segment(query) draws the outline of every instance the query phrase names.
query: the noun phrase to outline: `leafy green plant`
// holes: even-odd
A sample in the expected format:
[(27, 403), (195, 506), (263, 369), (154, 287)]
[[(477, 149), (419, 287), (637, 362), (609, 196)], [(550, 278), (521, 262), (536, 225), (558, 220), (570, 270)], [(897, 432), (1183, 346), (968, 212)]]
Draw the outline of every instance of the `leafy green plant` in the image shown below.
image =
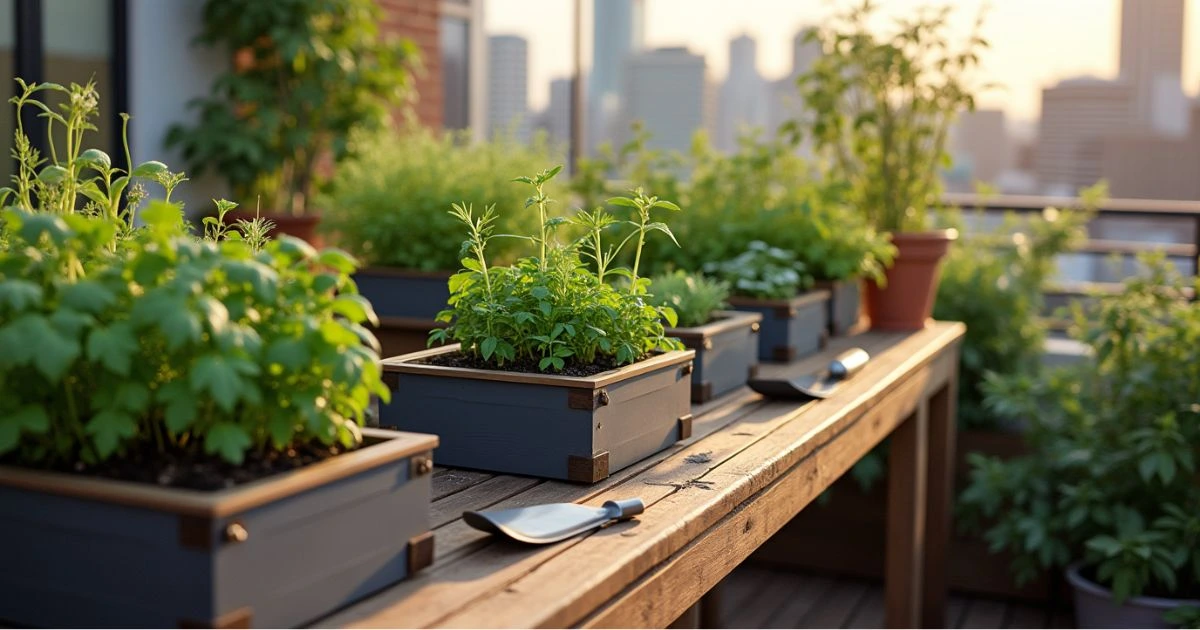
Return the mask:
[(802, 262), (798, 260), (794, 252), (770, 246), (761, 241), (752, 241), (744, 252), (730, 260), (706, 264), (704, 268), (705, 273), (722, 279), (731, 284), (733, 295), (764, 299), (788, 299), (812, 286), (813, 279)]
[(147, 226), (130, 234), (116, 254), (108, 249), (121, 224), (114, 217), (4, 211), (12, 246), (0, 252), (0, 458), (27, 466), (74, 470), (121, 458), (138, 460), (175, 454), (215, 457), (237, 465), (250, 453), (278, 452), (309, 443), (352, 449), (361, 439), (359, 428), (372, 394), (385, 398), (374, 337), (360, 323), (375, 318), (369, 302), (357, 295), (349, 274), (354, 268), (353, 258), (337, 249), (317, 252), (301, 241), (285, 236), (255, 252), (244, 240), (200, 241), (185, 232), (181, 207), (157, 200), (140, 213)]
[[(501, 135), (487, 142), (473, 142), (466, 134), (436, 133), (417, 126), (394, 133), (354, 133), (351, 141), (355, 156), (341, 163), (319, 202), (326, 210), (322, 220), (323, 229), (368, 264), (431, 271), (452, 271), (459, 267), (459, 253), (443, 244), (459, 239), (461, 224), (449, 211), (454, 203), (479, 207), (493, 203), (502, 208), (519, 207), (527, 196), (504, 173), (533, 171), (549, 161), (553, 152), (540, 137), (530, 146)], [(536, 229), (536, 216), (531, 213), (506, 213), (498, 218), (497, 229), (502, 234), (528, 234)], [(519, 239), (496, 239), (489, 247), (490, 258), (502, 265), (515, 260), (522, 244)], [(559, 199), (565, 191), (553, 181), (547, 183), (547, 195)]]
[(1028, 423), (1031, 455), (1006, 462), (973, 455), (971, 482), (961, 498), (969, 526), (987, 523), (985, 536), (994, 550), (1011, 551), (1018, 581), (1073, 560), (1085, 560), (1088, 577), (1110, 588), (1117, 602), (1142, 594), (1183, 598), (1200, 597), (1200, 488), (1196, 483), (1196, 452), (1200, 437), (1200, 364), (1194, 360), (1194, 349), (1200, 337), (1200, 306), (1186, 298), (1183, 281), (1161, 255), (1146, 259), (1148, 274), (1126, 281), (1123, 294), (1105, 297), (1090, 308), (1075, 304), (1073, 335), (1090, 347), (1095, 357), (1037, 380), (988, 375), (986, 404), (996, 413)]
[(246, 2), (242, 0), (206, 0), (199, 42), (234, 55), (232, 69), (215, 80), (211, 95), (190, 103), (199, 113), (196, 125), (173, 125), (166, 136), (167, 145), (181, 148), (190, 172), (214, 171), (229, 183), (237, 200), (260, 200), (266, 208), (290, 214), (306, 212), (321, 175), (321, 161), (331, 157), (336, 166), (352, 149), (347, 140), (352, 129), (381, 129), (395, 107), (411, 99), (417, 51), (412, 42), (386, 36), (380, 33), (381, 9), (375, 0), (281, 0), (269, 2)]
[(216, 242), (227, 240), (244, 240), (254, 252), (260, 252), (270, 239), (270, 235), (275, 226), (275, 222), (257, 215), (251, 219), (239, 218), (234, 225), (227, 224), (225, 220), (227, 214), (237, 207), (236, 203), (223, 199), (214, 201), (217, 212), (216, 216), (203, 217), (204, 237), (208, 240)]
[[(557, 167), (531, 176), (514, 179), (533, 188), (524, 206), (537, 210), (540, 229), (523, 239), (535, 247), (538, 255), (519, 259), (511, 266), (494, 266), (488, 258), (488, 244), (497, 236), (494, 231), (497, 214), (493, 205), (476, 215), (471, 207), (455, 204), (452, 214), (469, 229), (462, 262), (463, 270), (450, 278), (450, 303), (438, 318), (449, 326), (430, 332), (430, 342), (459, 341), (463, 353), (498, 368), (534, 364), (539, 371), (562, 371), (570, 365), (593, 365), (606, 362), (614, 366), (634, 363), (653, 351), (679, 349), (682, 344), (665, 336), (663, 320), (674, 326), (677, 316), (670, 308), (651, 306), (643, 300), (649, 280), (639, 276), (639, 259), (648, 233), (658, 231), (674, 238), (666, 224), (652, 220), (652, 212), (659, 209), (678, 211), (676, 204), (636, 191), (633, 196), (609, 199), (609, 205), (629, 208), (633, 218), (621, 221), (601, 210), (579, 214), (575, 220), (586, 235), (566, 245), (559, 244), (554, 232), (571, 220), (551, 214), (546, 186), (562, 167)], [(635, 251), (631, 269), (607, 266), (627, 245)], [(626, 236), (609, 243), (606, 237), (613, 227), (622, 225), (632, 227)], [(628, 279), (628, 288), (620, 291), (603, 280), (607, 274)], [(595, 273), (585, 266), (580, 255), (591, 257), (600, 267)]]
[(682, 271), (655, 275), (651, 281), (647, 301), (653, 305), (670, 307), (676, 312), (679, 326), (686, 327), (702, 326), (712, 321), (714, 312), (726, 307), (726, 301), (730, 294), (730, 285), (726, 282), (712, 279), (699, 274), (689, 274)]
[(879, 4), (871, 0), (864, 0), (830, 20), (827, 27), (809, 32), (809, 39), (820, 43), (823, 53), (808, 72), (797, 78), (806, 116), (797, 126), (809, 126), (818, 152), (831, 163), (833, 178), (849, 183), (848, 202), (861, 210), (877, 230), (895, 232), (927, 229), (928, 210), (939, 207), (941, 192), (939, 169), (951, 163), (945, 148), (950, 126), (958, 112), (975, 107), (970, 72), (978, 65), (980, 52), (989, 44), (978, 34), (982, 16), (961, 47), (955, 47), (950, 37), (949, 6), (923, 9), (913, 18), (897, 20), (894, 32), (882, 36), (872, 26)]

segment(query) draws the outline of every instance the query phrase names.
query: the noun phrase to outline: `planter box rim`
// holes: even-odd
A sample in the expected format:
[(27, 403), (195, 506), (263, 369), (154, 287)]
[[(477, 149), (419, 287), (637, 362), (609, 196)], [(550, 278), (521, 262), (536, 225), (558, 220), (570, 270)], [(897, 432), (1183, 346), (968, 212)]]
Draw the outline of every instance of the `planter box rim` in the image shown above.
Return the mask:
[(766, 299), (732, 296), (728, 300), (731, 305), (740, 306), (755, 306), (769, 308), (784, 308), (799, 307), (831, 298), (831, 293), (828, 289), (814, 288), (787, 299)]
[(359, 269), (354, 273), (358, 274), (417, 279), (434, 279), (447, 280), (458, 271), (429, 271), (416, 269), (412, 268), (377, 265), (370, 265)]
[(375, 468), (381, 465), (436, 448), (439, 438), (435, 435), (362, 428), (363, 437), (383, 440), (294, 470), (273, 475), (228, 489), (209, 491), (180, 488), (167, 488), (145, 483), (22, 468), (13, 466), (0, 466), (0, 485), (46, 493), (124, 505), (189, 516), (220, 517), (241, 512)]
[(852, 276), (852, 277), (834, 280), (814, 280), (813, 290), (830, 290), (837, 286), (857, 283), (861, 281), (870, 281), (861, 276)]
[(713, 336), (729, 330), (748, 326), (762, 321), (763, 317), (761, 313), (729, 310), (714, 311), (715, 320), (701, 326), (666, 328), (666, 335), (686, 339), (700, 339)]
[(607, 386), (660, 368), (692, 361), (695, 356), (695, 350), (678, 350), (660, 353), (648, 359), (586, 377), (579, 377), (548, 374), (440, 366), (416, 362), (417, 360), (458, 351), (461, 344), (452, 344), (440, 347), (384, 359), (382, 363), (384, 372), (414, 374), (469, 379), (544, 385), (571, 388), (583, 388), (594, 389)]
[[(1081, 572), (1085, 563), (1081, 561), (1076, 561), (1067, 566), (1065, 571), (1068, 582), (1075, 588), (1112, 601), (1113, 594), (1110, 589), (1104, 587), (1084, 577)], [(1180, 606), (1200, 606), (1200, 600), (1192, 599), (1177, 599), (1140, 595), (1127, 599), (1124, 605), (1168, 610)]]

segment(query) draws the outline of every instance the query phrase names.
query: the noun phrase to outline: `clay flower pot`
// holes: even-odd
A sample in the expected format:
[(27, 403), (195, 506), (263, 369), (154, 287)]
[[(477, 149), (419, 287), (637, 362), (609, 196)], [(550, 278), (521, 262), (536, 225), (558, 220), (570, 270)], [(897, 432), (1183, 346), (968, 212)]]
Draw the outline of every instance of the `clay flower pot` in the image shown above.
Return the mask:
[(953, 229), (924, 232), (893, 234), (892, 241), (898, 250), (893, 266), (886, 271), (887, 286), (881, 288), (867, 282), (866, 305), (872, 328), (878, 330), (917, 330), (925, 327), (930, 318), (936, 294), (941, 261), (948, 251), (951, 242), (957, 238), (957, 231)]

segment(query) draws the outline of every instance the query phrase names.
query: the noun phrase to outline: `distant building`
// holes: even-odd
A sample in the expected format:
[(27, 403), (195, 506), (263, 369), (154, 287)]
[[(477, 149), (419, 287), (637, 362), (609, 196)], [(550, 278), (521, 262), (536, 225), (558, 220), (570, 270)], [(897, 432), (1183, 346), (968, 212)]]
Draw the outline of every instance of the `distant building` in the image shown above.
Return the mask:
[(1123, 0), (1122, 5), (1120, 47), (1120, 78), (1131, 86), (1131, 123), (1141, 131), (1181, 136), (1187, 133), (1188, 117), (1187, 105), (1181, 82), (1184, 40), (1185, 0)]
[(566, 143), (570, 141), (570, 108), (572, 96), (571, 89), (571, 78), (559, 78), (551, 81), (549, 103), (541, 118), (540, 127), (544, 129), (552, 141), (558, 143)]
[(602, 143), (613, 139), (621, 106), (620, 94), (624, 84), (623, 74), (628, 59), (633, 55), (642, 51), (644, 44), (644, 0), (603, 0), (594, 3), (592, 65), (587, 92), (587, 135), (585, 146), (593, 150)]
[(1200, 200), (1200, 104), (1193, 104), (1191, 110), (1190, 134), (1182, 138), (1166, 137), (1134, 132), (1108, 135), (1101, 143), (1101, 176), (1108, 181), (1110, 194), (1118, 198), (1164, 199), (1177, 200)]
[(703, 56), (691, 53), (686, 48), (673, 47), (644, 52), (629, 59), (625, 71), (625, 86), (621, 96), (623, 104), (621, 133), (617, 137), (624, 139), (628, 137), (628, 126), (634, 121), (642, 121), (652, 136), (649, 143), (650, 147), (688, 152), (695, 131), (699, 128), (711, 129), (712, 91), (706, 76), (706, 64)]
[(728, 75), (720, 90), (714, 142), (718, 148), (727, 151), (735, 150), (740, 130), (749, 127), (763, 128), (767, 121), (766, 85), (757, 68), (757, 42), (752, 38), (744, 34), (730, 41), (730, 62)]
[(1014, 165), (1013, 153), (1006, 125), (1006, 118), (1003, 110), (993, 109), (982, 109), (962, 114), (952, 127), (951, 134), (951, 153), (957, 166), (961, 166), (965, 171), (968, 187), (976, 181), (995, 182), (1000, 175)]
[(768, 133), (773, 133), (783, 124), (800, 116), (803, 110), (803, 106), (796, 81), (799, 76), (808, 72), (822, 53), (819, 42), (806, 40), (813, 28), (802, 28), (792, 39), (792, 68), (786, 76), (767, 85), (767, 103), (766, 128)]
[(1065, 80), (1053, 87), (1044, 89), (1042, 95), (1042, 109), (1034, 167), (1040, 186), (1045, 193), (1073, 195), (1081, 188), (1094, 184), (1101, 178), (1102, 140), (1104, 136), (1129, 126), (1132, 112), (1131, 85), (1122, 81), (1109, 81), (1088, 77)]
[(517, 140), (528, 141), (530, 137), (530, 122), (528, 114), (528, 43), (524, 38), (512, 35), (489, 36), (488, 107), (488, 135), (511, 133)]

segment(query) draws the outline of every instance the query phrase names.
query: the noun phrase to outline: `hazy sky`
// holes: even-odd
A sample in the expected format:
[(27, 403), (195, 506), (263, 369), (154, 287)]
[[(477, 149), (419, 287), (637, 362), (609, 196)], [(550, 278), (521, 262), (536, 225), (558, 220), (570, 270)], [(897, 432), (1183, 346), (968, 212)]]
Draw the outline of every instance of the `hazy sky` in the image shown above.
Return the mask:
[[(955, 0), (954, 20), (966, 33), (981, 8), (988, 9), (984, 33), (992, 46), (983, 59), (981, 77), (1006, 86), (982, 96), (979, 106), (1005, 109), (1012, 118), (1035, 120), (1040, 110), (1040, 90), (1062, 78), (1083, 74), (1112, 78), (1117, 73), (1120, 0)], [(789, 71), (791, 38), (802, 25), (816, 24), (850, 0), (646, 0), (646, 38), (648, 46), (684, 45), (706, 57), (710, 79), (723, 80), (728, 66), (728, 40), (743, 32), (757, 39), (759, 72), (771, 80)], [(488, 34), (520, 34), (530, 41), (530, 99), (532, 108), (542, 108), (548, 99), (548, 80), (571, 73), (572, 0), (485, 0), (485, 23)], [(1199, 82), (1200, 50), (1193, 35), (1200, 26), (1200, 13), (1192, 0), (1188, 0), (1183, 82), (1185, 91), (1194, 95)], [(880, 0), (885, 13), (900, 14), (931, 4), (930, 0)], [(585, 27), (585, 64), (590, 56), (590, 28)], [(593, 0), (583, 0), (585, 12)]]

